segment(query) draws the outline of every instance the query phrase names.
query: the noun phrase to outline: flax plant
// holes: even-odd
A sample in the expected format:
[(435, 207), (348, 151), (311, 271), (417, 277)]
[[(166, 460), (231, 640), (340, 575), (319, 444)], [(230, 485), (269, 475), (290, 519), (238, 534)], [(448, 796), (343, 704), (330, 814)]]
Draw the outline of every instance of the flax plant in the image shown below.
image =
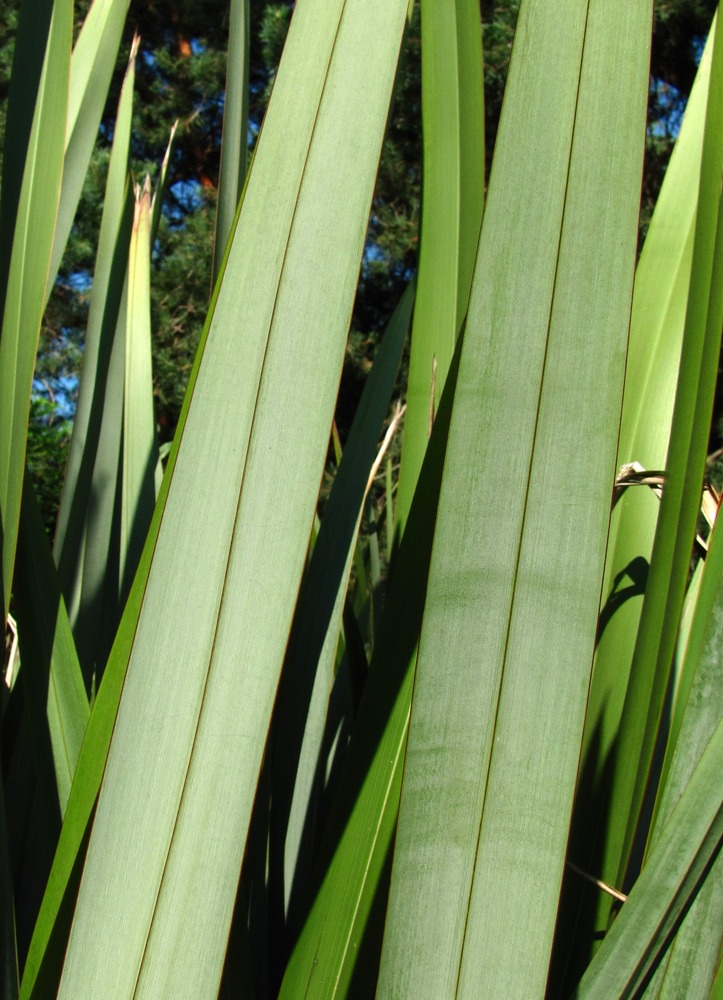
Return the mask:
[[(71, 227), (124, 25), (126, 0), (94, 0), (74, 48), (72, 0), (21, 0), (0, 197), (0, 496), (3, 621), (17, 621), (19, 649), (5, 665), (0, 712), (0, 958), (5, 998), (372, 998), (712, 997), (721, 995), (723, 696), (721, 692), (723, 537), (720, 522), (694, 547), (723, 315), (723, 227), (719, 225), (723, 143), (723, 41), (714, 25), (657, 209), (635, 272), (652, 12), (650, 0), (523, 0), (491, 174), (485, 185), (481, 25), (474, 0), (421, 0), (424, 174), (419, 271), (390, 318), (337, 468), (321, 520), (316, 508), (375, 181), (401, 46), (414, 6), (410, 0), (298, 0), (264, 124), (247, 168), (249, 0), (232, 0), (213, 296), (162, 481), (152, 411), (149, 292), (168, 156), (155, 183), (133, 184), (128, 171), (136, 40), (121, 91), (95, 270), (78, 409), (53, 552), (43, 530), (24, 458), (32, 377), (42, 315)], [(403, 413), (398, 400), (385, 433), (405, 340), (412, 335), (401, 470), (378, 473)], [(368, 500), (375, 476), (386, 482), (382, 514)], [(384, 518), (390, 569), (384, 580), (377, 528)]]

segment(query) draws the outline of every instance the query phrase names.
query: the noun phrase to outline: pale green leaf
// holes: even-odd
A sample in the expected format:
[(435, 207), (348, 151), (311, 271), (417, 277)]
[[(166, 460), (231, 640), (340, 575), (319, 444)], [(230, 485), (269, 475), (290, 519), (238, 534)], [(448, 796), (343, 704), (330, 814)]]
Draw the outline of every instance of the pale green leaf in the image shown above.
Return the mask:
[[(198, 998), (217, 994), (248, 825), (274, 696), (301, 575), (326, 448), (375, 175), (406, 11), (406, 2), (330, 5), (323, 14), (309, 0), (296, 6), (190, 406), (137, 629), (95, 819), (60, 989), (60, 997), (191, 995)], [(199, 839), (211, 827), (214, 841), (199, 852)], [(165, 694), (175, 692), (170, 712)]]
[(661, 788), (652, 825), (649, 847), (654, 844), (660, 827), (664, 824), (686, 785), (693, 770), (723, 715), (723, 698), (719, 696), (723, 688), (723, 521), (717, 521), (711, 535), (681, 674), (687, 683), (676, 692), (676, 725), (672, 728), (661, 778)]
[(488, 193), (453, 410), (420, 644), (378, 995), (446, 998), (487, 996), (543, 996), (558, 904), (593, 651), (619, 421), (634, 264), (646, 103), (651, 7), (645, 0), (593, 0), (588, 4), (552, 1), (522, 4)]
[(422, 54), (423, 181), (419, 274), (413, 326), (402, 455), (396, 514), (400, 527), (404, 526), (459, 332), (466, 313), (484, 202), (485, 161), (481, 23), (477, 0), (464, 0), (452, 4), (439, 0), (421, 0)]
[(719, 962), (714, 983), (710, 993), (710, 1000), (721, 1000), (723, 997), (723, 956), (719, 957)]
[(158, 447), (156, 438), (151, 357), (150, 277), (151, 255), (151, 208), (150, 181), (147, 177), (145, 186), (136, 190), (135, 210), (129, 250), (124, 344), (125, 350), (121, 466), (122, 470), (119, 575), (121, 602), (125, 599), (137, 567), (148, 531), (156, 499), (155, 476), (158, 463)]
[[(152, 558), (176, 460), (218, 296), (217, 288), (212, 298), (181, 410), (177, 431), (169, 454), (167, 467), (138, 569), (125, 607), (85, 734), (58, 846), (24, 968), (21, 989), (22, 1000), (40, 1000), (57, 993), (90, 827), (104, 770), (131, 649), (148, 578)], [(228, 248), (221, 266), (226, 267)]]
[[(20, 995), (25, 1000), (41, 1000), (57, 990), (87, 843), (87, 837), (101, 782), (133, 640), (173, 468), (188, 409), (188, 396), (180, 416), (178, 433), (168, 460), (168, 476), (164, 479), (141, 559), (90, 716), (79, 758), (58, 846), (23, 972)], [(203, 332), (189, 384), (191, 391), (196, 379), (199, 361), (203, 354), (207, 329)], [(209, 318), (214, 314), (212, 301)]]
[(647, 986), (643, 996), (645, 1000), (679, 1000), (682, 996), (687, 1000), (709, 1000), (721, 954), (721, 947), (723, 940), (723, 857), (718, 853), (702, 884), (698, 889), (681, 923), (669, 948)]

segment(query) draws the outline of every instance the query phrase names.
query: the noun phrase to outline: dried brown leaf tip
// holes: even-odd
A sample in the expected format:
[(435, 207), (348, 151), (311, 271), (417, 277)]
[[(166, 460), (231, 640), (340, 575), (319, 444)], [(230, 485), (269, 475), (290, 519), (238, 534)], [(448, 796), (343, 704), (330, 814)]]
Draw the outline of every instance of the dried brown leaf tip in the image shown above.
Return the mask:
[(659, 498), (662, 497), (662, 489), (664, 482), (665, 474), (663, 470), (647, 470), (638, 462), (631, 462), (621, 466), (616, 477), (613, 491), (612, 504), (613, 508), (628, 486), (639, 485), (647, 486), (653, 490)]
[(706, 480), (704, 483), (701, 505), (701, 511), (706, 521), (712, 530), (721, 501), (721, 496), (712, 484)]
[[(621, 465), (615, 480), (612, 501), (612, 508), (629, 486), (640, 485), (646, 486), (653, 490), (659, 498), (662, 498), (662, 492), (666, 473), (662, 470), (646, 470), (638, 461)], [(721, 496), (712, 484), (706, 479), (703, 484), (703, 489), (701, 501), (701, 512), (710, 529), (713, 527), (721, 501)], [(707, 542), (698, 534), (695, 541), (707, 552)]]

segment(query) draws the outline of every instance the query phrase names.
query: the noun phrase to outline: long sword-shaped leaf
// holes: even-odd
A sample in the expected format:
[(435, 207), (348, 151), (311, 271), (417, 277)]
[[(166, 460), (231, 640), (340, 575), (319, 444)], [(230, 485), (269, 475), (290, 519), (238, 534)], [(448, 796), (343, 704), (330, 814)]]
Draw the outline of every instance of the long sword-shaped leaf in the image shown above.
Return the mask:
[(31, 483), (24, 485), (18, 548), (19, 559), (16, 588), (17, 612), (21, 636), (22, 678), (26, 694), (26, 703), (30, 711), (30, 727), (36, 742), (41, 748), (35, 759), (41, 761), (47, 752), (47, 774), (40, 778), (52, 788), (60, 817), (64, 814), (89, 714), (88, 702), (67, 615), (48, 542)]
[(723, 807), (720, 794), (720, 775), (723, 768), (723, 720), (715, 731), (675, 808), (672, 812), (640, 876), (575, 993), (575, 1000), (606, 1000), (610, 997), (634, 997), (668, 943), (671, 934), (696, 891), (723, 839)]
[(430, 426), (439, 402), (467, 306), (483, 209), (485, 164), (481, 26), (479, 4), (471, 0), (451, 4), (440, 0), (422, 0), (422, 107), (424, 148), (423, 167), (423, 207), (418, 289), (415, 306), (405, 422), (397, 508), (397, 522), (404, 527), (430, 434)]
[(5, 298), (13, 244), (12, 234), (15, 228), (27, 155), (52, 19), (53, 0), (25, 0), (20, 4), (17, 35), (15, 40), (6, 119), (2, 167), (2, 183), (0, 187), (0, 231), (3, 235), (0, 241), (0, 315), (4, 312)]
[(115, 67), (129, 0), (94, 0), (76, 42), (71, 59), (68, 104), (68, 118), (62, 187), (45, 298), (50, 294), (68, 238), (82, 190)]
[[(128, 661), (169, 485), (170, 476), (164, 481), (139, 566), (93, 708), (81, 750), (58, 846), (23, 973), (20, 996), (26, 1000), (37, 1000), (56, 993), (80, 877), (91, 817), (95, 806), (104, 770)], [(176, 439), (167, 465), (172, 472), (179, 446)], [(188, 409), (186, 400), (178, 424), (182, 432)], [(192, 388), (197, 375), (198, 358), (188, 383)], [(198, 349), (201, 358), (205, 341), (205, 331)]]
[[(155, 244), (162, 215), (162, 209), (168, 177), (168, 169), (178, 124), (176, 120), (171, 130), (168, 143), (153, 194), (151, 210), (151, 248)], [(231, 223), (235, 226), (235, 216)], [(222, 265), (225, 259), (225, 254), (221, 262)]]
[[(127, 601), (85, 734), (58, 846), (24, 969), (20, 994), (23, 1000), (40, 1000), (57, 993), (91, 822), (104, 770), (130, 653), (136, 630), (153, 554), (172, 476), (218, 297), (218, 287), (214, 292), (192, 369), (177, 428), (142, 557)], [(221, 267), (225, 269), (229, 252), (228, 247)]]
[[(636, 271), (630, 337), (617, 466), (638, 461), (648, 470), (665, 469), (687, 302), (712, 49), (712, 34), (704, 53)], [(630, 487), (613, 507), (596, 654), (589, 698), (570, 847), (571, 862), (614, 885), (617, 872), (608, 866), (603, 873), (601, 858), (605, 840), (607, 788), (626, 693), (660, 505), (660, 499), (647, 487)], [(580, 978), (591, 956), (588, 929), (592, 921), (601, 933), (607, 928), (611, 899), (570, 870), (567, 874), (558, 935), (557, 975), (566, 966), (567, 993)]]
[[(701, 63), (641, 255), (636, 274), (618, 464), (638, 462), (650, 470), (664, 470), (677, 379), (690, 273), (693, 235), (712, 48), (712, 35)], [(601, 628), (586, 724), (585, 755), (593, 737), (598, 743), (599, 766), (603, 766), (616, 737), (642, 602), (645, 580), (660, 503), (651, 490), (630, 488), (616, 505), (612, 517)]]
[(660, 827), (665, 823), (723, 715), (723, 579), (723, 521), (717, 521), (711, 536), (681, 673), (684, 680), (677, 692), (673, 726), (661, 778), (661, 787), (651, 829), (650, 846), (654, 844)]
[(601, 878), (608, 883), (624, 887), (656, 743), (686, 585), (690, 555), (695, 536), (715, 384), (715, 375), (723, 322), (723, 227), (720, 211), (720, 180), (723, 167), (723, 43), (719, 19), (716, 25), (703, 150), (692, 271), (679, 376), (661, 508), (656, 531), (649, 577), (622, 718), (611, 782), (610, 817)]
[[(131, 48), (130, 58), (119, 101), (99, 237), (78, 402), (55, 539), (54, 554), (87, 685), (97, 664), (102, 668), (118, 618), (118, 567), (109, 564), (120, 458), (124, 369), (124, 342), (117, 342), (116, 332), (125, 321), (126, 290), (125, 286), (133, 208), (127, 176), (137, 44), (137, 38)], [(110, 639), (104, 639), (106, 618), (103, 608), (113, 604)]]
[[(718, 852), (704, 878), (685, 910), (683, 918), (675, 932), (675, 936), (647, 984), (643, 995), (646, 1000), (679, 1000), (682, 996), (687, 1000), (710, 1000), (716, 974), (721, 958), (721, 946), (723, 939), (723, 856)], [(660, 886), (652, 890), (656, 897), (660, 898)]]
[(33, 788), (33, 806), (15, 851), (16, 922), (20, 962), (24, 963), (55, 852), (89, 712), (88, 700), (48, 540), (34, 493), (30, 472), (26, 470), (23, 491), (14, 592), (22, 661), (19, 681), (23, 696), (23, 731), (29, 734), (25, 747), (19, 747), (17, 737), (13, 740), (15, 753), (24, 754), (26, 771), (25, 782)]
[[(2, 554), (2, 626), (7, 618), (19, 519), (31, 388), (61, 183), (72, 25), (72, 2), (59, 0), (54, 6), (28, 143), (22, 167), (22, 180), (13, 228), (11, 219), (3, 206), (3, 240), (13, 241), (6, 288), (0, 291), (0, 301), (4, 304), (0, 342), (0, 514)], [(33, 14), (29, 3), (23, 13), (32, 19)], [(22, 156), (25, 152), (22, 148), (13, 154)]]
[[(711, 535), (677, 691), (674, 717), (661, 778), (661, 786), (646, 857), (652, 855), (664, 827), (723, 716), (723, 550), (723, 521), (718, 520)], [(707, 1000), (720, 956), (720, 948), (723, 935), (723, 858), (718, 857), (697, 894), (664, 958), (646, 990), (646, 997), (668, 1000), (685, 995), (687, 1000)]]
[[(303, 564), (326, 447), (377, 163), (407, 5), (385, 1), (368, 4), (297, 5), (217, 303), (168, 498), (131, 657), (91, 839), (59, 995), (63, 997), (191, 995), (198, 998), (217, 994), (245, 840), (271, 709)], [(281, 473), (292, 488), (280, 495), (278, 484)], [(165, 702), (168, 691), (174, 691), (171, 712)], [(198, 852), (209, 836), (214, 848)]]
[(247, 169), (250, 13), (249, 0), (232, 0), (230, 7), (230, 21), (223, 126), (213, 264), (213, 281), (217, 279), (224, 252), (235, 216)]
[(158, 459), (152, 384), (150, 299), (151, 231), (151, 207), (150, 180), (147, 176), (144, 189), (137, 189), (133, 228), (129, 249), (125, 341), (120, 553), (120, 593), (122, 603), (129, 590), (138, 565), (152, 516), (156, 498), (155, 477)]
[(422, 631), (378, 995), (384, 997), (543, 996), (548, 969), (592, 659), (619, 419), (633, 273), (644, 131), (651, 11), (648, 2), (556, 2), (522, 5), (488, 195), (452, 418)]

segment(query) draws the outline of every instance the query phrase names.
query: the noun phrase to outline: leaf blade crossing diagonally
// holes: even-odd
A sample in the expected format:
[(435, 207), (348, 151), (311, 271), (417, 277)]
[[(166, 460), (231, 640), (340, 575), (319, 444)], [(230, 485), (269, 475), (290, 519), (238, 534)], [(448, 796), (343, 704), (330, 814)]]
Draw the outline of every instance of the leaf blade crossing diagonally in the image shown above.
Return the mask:
[[(185, 427), (135, 639), (91, 839), (59, 996), (102, 996), (216, 995), (249, 819), (275, 690), (304, 560), (324, 458), (374, 180), (408, 3), (377, 2), (370, 4), (336, 3), (323, 10), (309, 1), (297, 5), (243, 205)], [(212, 848), (199, 854), (198, 843), (212, 830)], [(279, 497), (280, 473), (295, 486)], [(160, 694), (175, 691), (170, 711)]]

